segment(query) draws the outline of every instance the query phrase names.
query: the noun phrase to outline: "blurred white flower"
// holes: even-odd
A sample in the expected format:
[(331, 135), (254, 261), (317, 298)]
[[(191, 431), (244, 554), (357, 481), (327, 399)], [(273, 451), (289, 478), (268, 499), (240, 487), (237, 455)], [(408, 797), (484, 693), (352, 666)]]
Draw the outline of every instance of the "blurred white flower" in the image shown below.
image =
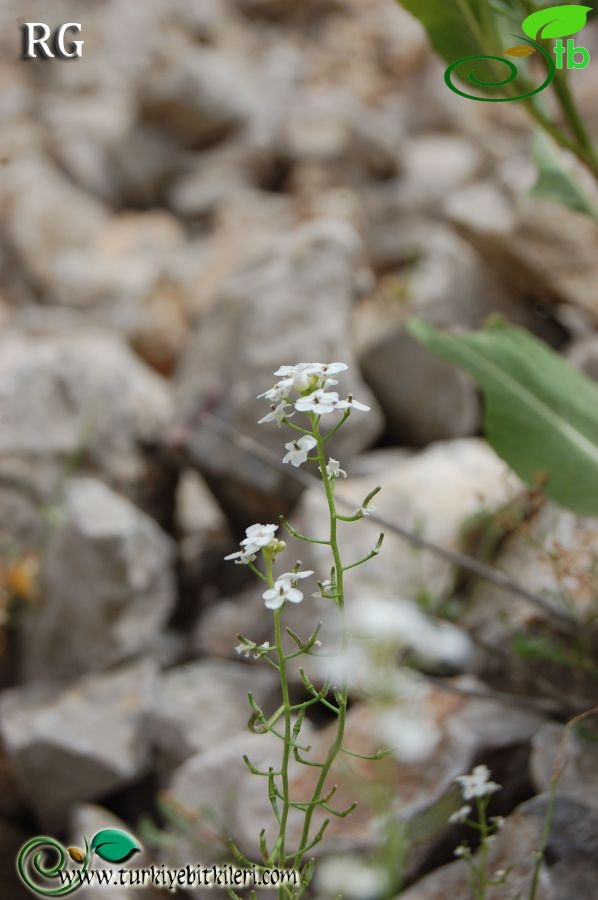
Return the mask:
[(338, 399), (337, 392), (327, 392), (322, 389), (318, 389), (310, 394), (299, 398), (295, 404), (296, 411), (307, 412), (312, 412), (318, 415), (323, 415), (335, 412)]
[(471, 812), (471, 806), (467, 805), (464, 805), (449, 817), (449, 822), (452, 824), (456, 824), (463, 823), (467, 819)]
[(483, 765), (478, 765), (473, 770), (471, 774), (458, 776), (455, 780), (461, 787), (463, 798), (466, 800), (485, 797), (490, 795), (501, 789), (501, 786), (490, 780), (491, 773), (487, 766)]
[(297, 468), (307, 461), (309, 452), (317, 445), (316, 439), (310, 435), (305, 435), (284, 445), (288, 452), (283, 458), (283, 463), (288, 463)]
[(235, 651), (240, 655), (248, 658), (253, 651), (254, 659), (258, 659), (266, 652), (270, 649), (270, 643), (266, 642), (258, 645), (251, 641), (238, 635), (241, 641), (239, 645), (235, 647)]
[(302, 592), (293, 587), (291, 578), (285, 576), (277, 579), (272, 587), (262, 594), (266, 607), (273, 610), (279, 609), (286, 602), (299, 603), (303, 600), (303, 596)]
[(347, 472), (340, 468), (340, 464), (338, 460), (329, 457), (328, 463), (326, 467), (326, 471), (329, 478), (347, 478)]
[(389, 876), (385, 869), (378, 865), (360, 859), (354, 856), (339, 856), (325, 858), (320, 861), (316, 870), (316, 882), (319, 894), (325, 897), (337, 898), (341, 896), (347, 900), (375, 900), (382, 896), (387, 896), (390, 889)]
[(377, 597), (353, 606), (349, 614), (353, 632), (358, 635), (395, 643), (397, 647), (406, 647), (411, 649), (421, 658), (431, 662), (440, 662), (459, 668), (468, 660), (472, 652), (470, 639), (461, 629), (449, 623), (436, 621), (423, 613), (415, 603), (401, 598)]
[(440, 738), (440, 733), (434, 722), (426, 714), (423, 709), (419, 714), (398, 705), (382, 709), (377, 716), (378, 732), (384, 746), (389, 748), (398, 759), (406, 763), (413, 763), (428, 757), (433, 753), (437, 746)]

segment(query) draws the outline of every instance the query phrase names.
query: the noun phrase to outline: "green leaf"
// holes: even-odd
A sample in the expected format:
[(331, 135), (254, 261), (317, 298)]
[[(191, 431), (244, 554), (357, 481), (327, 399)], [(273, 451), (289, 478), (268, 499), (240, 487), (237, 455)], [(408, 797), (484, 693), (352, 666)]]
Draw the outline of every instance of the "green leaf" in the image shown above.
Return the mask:
[(482, 52), (480, 44), (481, 23), (480, 0), (467, 0), (463, 3), (452, 0), (397, 0), (400, 4), (423, 24), (435, 49), (449, 64), (459, 59)]
[(118, 829), (104, 829), (96, 834), (91, 843), (91, 850), (96, 852), (96, 854), (106, 861), (116, 863), (126, 862), (135, 852), (139, 852), (141, 848), (133, 837), (127, 833)]
[(598, 211), (589, 198), (581, 182), (572, 169), (567, 166), (557, 145), (543, 132), (538, 132), (533, 139), (532, 148), (532, 153), (538, 169), (538, 178), (530, 193), (533, 197), (558, 203), (573, 210), (598, 219)]
[(564, 37), (577, 33), (585, 27), (588, 14), (593, 8), (575, 4), (570, 5), (562, 5), (540, 10), (532, 14), (525, 19), (522, 26), (524, 33), (529, 37), (533, 39), (541, 38), (548, 39)]
[(524, 330), (496, 321), (480, 332), (458, 335), (440, 332), (422, 320), (411, 320), (408, 327), (411, 334), (435, 354), (462, 367), (474, 378), (483, 391), (485, 399), (485, 430), (488, 441), (495, 450), (525, 482), (532, 486), (544, 483), (545, 493), (557, 503), (581, 515), (598, 516), (598, 386), (543, 343)]

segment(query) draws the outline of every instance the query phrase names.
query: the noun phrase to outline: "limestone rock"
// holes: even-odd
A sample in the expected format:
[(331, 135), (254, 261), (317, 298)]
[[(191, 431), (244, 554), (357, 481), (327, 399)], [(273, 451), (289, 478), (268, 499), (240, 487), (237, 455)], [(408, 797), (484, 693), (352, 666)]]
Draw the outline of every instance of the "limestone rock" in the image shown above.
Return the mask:
[(592, 218), (571, 211), (562, 206), (524, 196), (514, 197), (504, 186), (488, 181), (479, 183), (456, 193), (447, 200), (446, 212), (458, 230), (480, 250), (489, 264), (502, 272), (512, 285), (530, 295), (557, 303), (570, 303), (597, 316), (598, 311), (592, 287), (594, 267), (598, 243), (598, 230)]
[(144, 774), (149, 765), (149, 743), (145, 728), (145, 718), (155, 690), (155, 667), (146, 661), (106, 674), (87, 677), (66, 688), (48, 685), (35, 685), (5, 690), (0, 699), (0, 734), (31, 806), (44, 828), (59, 829), (65, 824), (75, 803), (97, 799), (136, 780)]
[[(343, 222), (315, 221), (281, 237), (265, 258), (261, 257), (238, 273), (222, 296), (216, 308), (202, 320), (184, 355), (177, 379), (178, 416), (184, 431), (190, 432), (187, 442), (191, 459), (202, 472), (227, 512), (244, 525), (283, 512), (298, 489), (282, 474), (257, 457), (251, 457), (211, 429), (209, 420), (201, 427), (203, 412), (212, 412), (243, 433), (258, 440), (279, 457), (284, 445), (283, 434), (274, 426), (257, 426), (257, 420), (268, 411), (255, 398), (274, 383), (273, 372), (281, 365), (304, 361), (344, 361), (352, 367), (341, 387), (367, 403), (373, 400), (361, 380), (349, 350), (349, 322), (355, 291), (355, 282), (361, 267), (361, 247), (355, 232)], [(339, 438), (340, 451), (349, 454), (363, 449), (379, 432), (381, 421), (376, 409), (369, 415), (353, 416)]]
[(65, 677), (101, 670), (152, 649), (166, 623), (175, 603), (173, 563), (174, 549), (170, 540), (149, 517), (97, 480), (89, 478), (75, 478), (67, 483), (59, 519), (50, 532), (42, 559), (41, 580), (42, 587), (39, 607), (25, 619), (23, 631), (23, 676), (30, 681)]
[(39, 503), (53, 498), (65, 471), (76, 457), (79, 466), (97, 472), (113, 485), (142, 502), (150, 502), (152, 492), (147, 485), (148, 465), (140, 449), (142, 442), (157, 442), (172, 415), (171, 396), (166, 382), (146, 368), (117, 337), (105, 333), (85, 331), (56, 335), (6, 333), (0, 339), (0, 472), (4, 481), (26, 495), (30, 494)]
[[(591, 897), (595, 895), (596, 871), (596, 830), (598, 823), (596, 812), (581, 803), (565, 798), (557, 799), (551, 832), (546, 850), (546, 858), (536, 895), (537, 900), (568, 900), (572, 897)], [(490, 871), (511, 869), (504, 885), (487, 889), (488, 900), (508, 900), (517, 895), (525, 896), (530, 890), (536, 853), (541, 843), (547, 803), (546, 794), (522, 804), (509, 818), (489, 856)], [(469, 895), (469, 875), (465, 862), (458, 861), (432, 872), (400, 895), (400, 900), (445, 900), (446, 896), (464, 898)]]
[[(378, 472), (366, 478), (349, 479), (337, 487), (337, 498), (348, 512), (361, 506), (364, 498), (378, 485), (384, 487), (372, 502), (378, 515), (447, 548), (455, 549), (459, 547), (461, 529), (468, 518), (477, 512), (499, 506), (517, 494), (518, 482), (485, 442), (477, 438), (438, 443), (388, 468), (382, 463)], [(450, 588), (454, 574), (451, 564), (424, 552), (417, 552), (403, 540), (386, 529), (385, 541), (375, 562), (354, 570), (351, 581), (351, 598), (367, 606), (368, 598), (416, 599), (424, 594), (437, 600)], [(338, 526), (344, 558), (350, 561), (362, 558), (374, 545), (382, 528), (366, 518), (357, 523)], [(292, 522), (303, 534), (316, 535), (320, 533), (324, 509), (320, 491), (314, 488), (307, 492)], [(318, 546), (311, 547), (315, 563), (325, 559)]]
[(204, 660), (172, 669), (161, 676), (151, 716), (152, 733), (163, 767), (172, 770), (193, 755), (209, 752), (212, 748), (225, 743), (228, 738), (236, 736), (249, 719), (251, 713), (246, 694), (250, 689), (258, 704), (268, 706), (267, 701), (276, 692), (276, 678), (269, 668), (215, 660)]

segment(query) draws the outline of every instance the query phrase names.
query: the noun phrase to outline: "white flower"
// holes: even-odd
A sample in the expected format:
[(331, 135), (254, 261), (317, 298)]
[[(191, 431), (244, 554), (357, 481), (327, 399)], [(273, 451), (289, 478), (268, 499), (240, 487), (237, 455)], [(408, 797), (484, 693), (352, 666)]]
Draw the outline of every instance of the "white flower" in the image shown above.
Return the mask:
[(332, 581), (329, 578), (319, 582), (319, 590), (315, 592), (310, 596), (315, 599), (330, 599), (330, 593), (333, 587)]
[(274, 403), (271, 407), (271, 411), (258, 421), (258, 424), (273, 422), (280, 426), (285, 418), (288, 418), (295, 414), (293, 407), (289, 405), (285, 400), (276, 405)]
[(257, 399), (266, 399), (274, 403), (280, 403), (287, 400), (289, 391), (292, 386), (292, 379), (287, 379), (276, 384), (271, 388), (262, 394), (258, 395)]
[(467, 805), (464, 805), (449, 817), (449, 822), (452, 824), (456, 824), (463, 823), (468, 817), (471, 812), (471, 806)]
[(285, 379), (280, 384), (284, 384), (294, 388), (299, 392), (307, 390), (310, 385), (310, 380), (312, 373), (310, 370), (312, 364), (301, 363), (294, 366), (281, 366), (274, 374)]
[(270, 643), (266, 642), (260, 645), (257, 645), (253, 642), (239, 635), (241, 642), (235, 649), (238, 654), (248, 658), (252, 651), (256, 651), (253, 655), (254, 659), (259, 659), (262, 655), (270, 650)]
[(461, 787), (463, 798), (467, 800), (488, 796), (499, 790), (501, 786), (490, 780), (490, 771), (486, 765), (478, 765), (473, 770), (471, 774), (459, 776), (455, 779)]
[(432, 720), (423, 712), (411, 712), (406, 709), (389, 706), (379, 712), (377, 719), (378, 732), (383, 744), (389, 747), (397, 758), (406, 763), (415, 763), (427, 758), (433, 753), (438, 744), (440, 736), (438, 729)]
[(470, 856), (470, 848), (466, 845), (462, 844), (454, 850), (454, 856), (458, 858), (462, 858)]
[(285, 576), (277, 579), (272, 587), (262, 594), (266, 607), (273, 610), (279, 609), (286, 601), (293, 603), (299, 603), (303, 600), (303, 596), (302, 592), (292, 586), (291, 578)]
[(317, 389), (312, 393), (297, 400), (295, 404), (296, 411), (307, 412), (313, 412), (320, 416), (334, 412), (339, 399), (337, 392), (326, 392), (322, 389)]
[(279, 579), (289, 579), (292, 581), (294, 581), (310, 577), (315, 573), (311, 570), (306, 570), (304, 571), (296, 571), (285, 573), (279, 576)]
[(278, 525), (270, 524), (264, 525), (257, 523), (246, 529), (246, 538), (241, 541), (241, 546), (244, 547), (246, 552), (251, 553), (269, 545), (274, 538), (275, 534), (278, 529)]
[(367, 517), (376, 512), (377, 507), (373, 506), (368, 506), (366, 507), (361, 507), (354, 510), (353, 513), (354, 516), (360, 515), (363, 517)]
[(506, 820), (503, 816), (497, 816), (492, 818), (492, 823), (494, 827), (495, 827), (497, 831), (503, 828), (505, 824)]
[(329, 478), (346, 478), (347, 474), (345, 470), (341, 469), (339, 461), (332, 458), (330, 458), (326, 467), (326, 471)]
[(339, 400), (336, 405), (336, 409), (354, 409), (367, 412), (372, 408), (354, 399), (353, 395), (349, 394), (346, 400)]
[(255, 560), (256, 556), (254, 552), (251, 549), (247, 548), (225, 556), (225, 561), (235, 560), (235, 564), (246, 565)]
[(315, 438), (310, 435), (305, 435), (284, 445), (288, 452), (283, 458), (283, 463), (290, 463), (296, 468), (300, 467), (302, 463), (306, 462), (310, 451), (316, 446), (317, 442)]
[(342, 897), (348, 900), (373, 900), (378, 897), (387, 896), (392, 892), (389, 873), (379, 864), (367, 862), (355, 856), (345, 856), (326, 857), (319, 862), (316, 876), (317, 880), (318, 896), (331, 897)]

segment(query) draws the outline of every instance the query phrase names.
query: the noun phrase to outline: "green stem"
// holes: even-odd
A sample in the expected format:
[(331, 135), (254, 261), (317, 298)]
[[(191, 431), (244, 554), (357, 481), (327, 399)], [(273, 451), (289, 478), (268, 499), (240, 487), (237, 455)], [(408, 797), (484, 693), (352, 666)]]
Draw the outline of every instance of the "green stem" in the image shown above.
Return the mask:
[[(288, 773), (292, 740), (292, 715), (286, 666), (286, 655), (282, 637), (282, 629), (281, 625), (282, 607), (274, 611), (275, 645), (278, 659), (284, 720), (284, 747), (280, 771), (282, 800), (277, 845), (277, 853), (279, 866), (284, 868), (285, 858), (285, 848), (287, 823), (290, 808), (289, 777)], [(272, 559), (266, 557), (267, 580), (271, 588), (274, 583), (272, 568)], [(285, 896), (285, 889), (281, 886), (278, 893), (279, 900), (283, 900)]]
[[(330, 525), (329, 539), (335, 570), (336, 592), (336, 601), (342, 616), (341, 637), (341, 654), (346, 652), (348, 640), (344, 612), (344, 596), (343, 565), (338, 544), (337, 527), (337, 516), (333, 486), (326, 470), (326, 458), (324, 441), (320, 433), (318, 417), (312, 415), (313, 434), (317, 442), (317, 456), (329, 511)], [(311, 804), (306, 812), (302, 834), (299, 845), (300, 848), (308, 846), (313, 813), (321, 799), (330, 770), (342, 747), (345, 729), (348, 690), (345, 682), (341, 688), (338, 700), (338, 717), (336, 737), (321, 768), (319, 777), (311, 799)], [(303, 854), (299, 850), (295, 857), (293, 865), (297, 869), (301, 864)]]

